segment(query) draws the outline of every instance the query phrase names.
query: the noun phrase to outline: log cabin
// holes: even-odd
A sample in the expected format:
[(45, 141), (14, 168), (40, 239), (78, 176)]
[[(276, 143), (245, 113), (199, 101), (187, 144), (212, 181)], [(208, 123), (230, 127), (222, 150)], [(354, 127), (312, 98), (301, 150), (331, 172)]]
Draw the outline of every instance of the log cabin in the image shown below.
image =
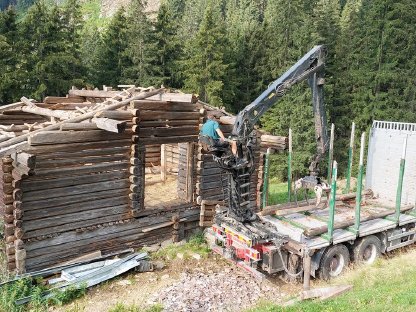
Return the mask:
[[(20, 102), (0, 107), (0, 155), (1, 159), (0, 182), (0, 213), (3, 220), (3, 237), (8, 270), (17, 273), (31, 272), (69, 261), (93, 252), (107, 254), (129, 248), (139, 248), (169, 240), (176, 242), (211, 224), (216, 204), (223, 203), (227, 181), (227, 173), (218, 168), (211, 155), (206, 153), (198, 142), (199, 130), (208, 111), (215, 111), (226, 136), (231, 133), (233, 116), (223, 110), (201, 102), (192, 94), (131, 87), (119, 91), (107, 90), (70, 90), (66, 97), (47, 96), (40, 104), (23, 97)], [(268, 147), (283, 151), (287, 144), (286, 138), (271, 136), (257, 131), (258, 142), (255, 152), (255, 173), (251, 176), (250, 204), (256, 211), (260, 207), (263, 173), (263, 155)]]

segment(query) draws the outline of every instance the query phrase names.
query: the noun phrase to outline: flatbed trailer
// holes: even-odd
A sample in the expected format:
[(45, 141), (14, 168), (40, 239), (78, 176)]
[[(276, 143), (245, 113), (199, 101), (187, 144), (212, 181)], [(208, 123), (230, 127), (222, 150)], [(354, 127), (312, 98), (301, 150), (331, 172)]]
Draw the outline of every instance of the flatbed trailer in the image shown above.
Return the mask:
[[(387, 215), (384, 217), (376, 218), (359, 223), (358, 231), (352, 226), (334, 229), (331, 237), (327, 232), (317, 235), (308, 236), (307, 234), (327, 228), (331, 212), (331, 207), (300, 213), (294, 213), (283, 216), (270, 215), (260, 217), (260, 221), (250, 224), (250, 232), (244, 232), (237, 226), (221, 221), (215, 223), (208, 233), (214, 251), (233, 261), (257, 277), (262, 278), (266, 275), (275, 274), (287, 274), (291, 276), (303, 276), (304, 286), (308, 290), (311, 276), (327, 279), (337, 276), (342, 273), (351, 261), (373, 263), (381, 253), (385, 253), (398, 248), (412, 244), (416, 241), (416, 213), (413, 206), (403, 206), (397, 219), (395, 208), (371, 199), (371, 203), (362, 202), (360, 216), (362, 220), (377, 215)], [(337, 203), (334, 207), (334, 225), (354, 222), (356, 217), (353, 201), (348, 203)], [(253, 237), (248, 233), (257, 233)], [(267, 234), (262, 233), (267, 229)]]

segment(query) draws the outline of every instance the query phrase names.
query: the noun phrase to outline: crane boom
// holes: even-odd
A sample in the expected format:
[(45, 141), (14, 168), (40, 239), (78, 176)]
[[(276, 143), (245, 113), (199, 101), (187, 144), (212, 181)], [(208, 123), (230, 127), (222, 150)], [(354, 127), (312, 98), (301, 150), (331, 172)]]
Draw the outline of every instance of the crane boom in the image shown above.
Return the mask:
[(315, 133), (317, 144), (317, 151), (313, 158), (309, 168), (310, 176), (304, 178), (306, 182), (313, 185), (318, 183), (318, 165), (320, 160), (327, 150), (328, 144), (328, 140), (326, 130), (326, 117), (323, 99), (323, 95), (325, 52), (325, 46), (319, 45), (313, 48), (280, 77), (276, 80), (256, 99), (242, 110), (237, 116), (233, 127), (232, 138), (236, 143), (239, 163), (233, 156), (227, 155), (221, 157), (222, 153), (214, 157), (220, 167), (226, 170), (230, 173), (228, 187), (228, 205), (227, 218), (240, 222), (254, 221), (256, 217), (253, 210), (249, 205), (250, 201), (249, 197), (250, 191), (250, 177), (254, 169), (253, 160), (253, 147), (255, 143), (255, 139), (253, 135), (254, 126), (259, 120), (292, 86), (307, 79), (312, 92), (313, 107), (315, 123)]
[(315, 133), (317, 144), (317, 153), (314, 158), (311, 165), (310, 170), (316, 172), (316, 164), (325, 152), (327, 148), (326, 117), (323, 100), (323, 73), (325, 61), (325, 46), (319, 45), (314, 47), (280, 77), (276, 80), (257, 98), (237, 115), (234, 125), (232, 133), (233, 138), (244, 145), (249, 135), (254, 128), (254, 126), (268, 109), (274, 104), (294, 85), (307, 79), (312, 92), (313, 108), (315, 119)]

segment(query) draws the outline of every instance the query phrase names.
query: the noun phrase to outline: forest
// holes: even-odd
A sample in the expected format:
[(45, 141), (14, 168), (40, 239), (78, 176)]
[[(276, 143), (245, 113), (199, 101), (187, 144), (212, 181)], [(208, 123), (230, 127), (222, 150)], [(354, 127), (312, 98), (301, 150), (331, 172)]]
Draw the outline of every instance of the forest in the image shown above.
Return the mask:
[[(115, 87), (119, 84), (160, 85), (198, 94), (201, 100), (236, 113), (252, 101), (272, 82), (315, 45), (324, 44), (327, 48), (325, 87), (325, 102), (329, 124), (334, 123), (336, 128), (335, 157), (340, 163), (341, 173), (345, 170), (351, 124), (354, 120), (358, 132), (368, 131), (373, 120), (416, 122), (416, 1), (410, 0), (163, 0), (157, 15), (153, 18), (144, 13), (144, 0), (132, 0), (130, 5), (117, 11), (110, 19), (103, 21), (84, 13), (85, 1), (67, 0), (58, 4), (39, 0), (35, 2), (20, 0), (17, 6), (2, 6), (0, 17), (0, 104), (10, 103), (24, 96), (40, 100), (46, 95), (65, 95), (71, 86), (94, 88), (104, 85)], [(261, 126), (274, 134), (286, 136), (289, 128), (293, 128), (295, 172), (304, 174), (311, 156), (315, 152), (313, 117), (310, 91), (306, 83), (302, 83), (286, 94), (261, 121)], [(275, 160), (274, 173), (284, 178), (285, 158), (281, 155)]]

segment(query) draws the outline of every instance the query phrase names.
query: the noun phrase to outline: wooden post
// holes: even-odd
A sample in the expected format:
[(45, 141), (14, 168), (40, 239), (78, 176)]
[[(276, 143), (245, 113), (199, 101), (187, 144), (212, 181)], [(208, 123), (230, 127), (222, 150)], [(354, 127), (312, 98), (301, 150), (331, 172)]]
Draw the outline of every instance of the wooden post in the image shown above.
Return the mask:
[(194, 166), (193, 168), (194, 159), (193, 154), (194, 156), (193, 150), (194, 152), (194, 143), (188, 143), (187, 146), (187, 152), (186, 163), (187, 161), (186, 169), (187, 173), (186, 180), (186, 193), (187, 191), (186, 197), (186, 201), (191, 202), (192, 200), (194, 182), (193, 184), (194, 178), (193, 174)]
[(269, 164), (270, 152), (270, 148), (268, 148), (266, 154), (265, 153), (264, 172), (263, 183), (262, 202), (262, 208), (268, 206), (268, 202), (269, 184)]
[(289, 144), (288, 151), (288, 178), (287, 176), (288, 182), (288, 202), (291, 202), (291, 193), (292, 175), (292, 129), (289, 129), (289, 135), (288, 144)]
[(303, 283), (303, 290), (309, 290), (310, 288), (311, 267), (311, 257), (308, 252), (306, 252), (303, 259), (304, 278)]
[(362, 189), (363, 173), (364, 175), (363, 163), (365, 143), (365, 131), (361, 136), (360, 156), (359, 161), (359, 170), (357, 182), (356, 204), (355, 211), (355, 217), (354, 230), (358, 235), (361, 219), (360, 221), (361, 216), (360, 213), (361, 207)]
[(165, 144), (161, 144), (161, 177), (161, 181), (164, 182), (166, 181), (167, 170), (166, 165), (166, 146)]
[(351, 132), (350, 143), (348, 153), (348, 161), (346, 186), (344, 192), (345, 193), (349, 193), (350, 191), (350, 182), (352, 166), (353, 156), (354, 137), (355, 135), (355, 124), (353, 121), (352, 126)]
[(327, 180), (329, 184), (331, 180), (332, 169), (333, 159), (333, 152), (334, 134), (335, 128), (334, 124), (331, 124), (330, 144), (329, 148), (328, 159), (328, 175)]

